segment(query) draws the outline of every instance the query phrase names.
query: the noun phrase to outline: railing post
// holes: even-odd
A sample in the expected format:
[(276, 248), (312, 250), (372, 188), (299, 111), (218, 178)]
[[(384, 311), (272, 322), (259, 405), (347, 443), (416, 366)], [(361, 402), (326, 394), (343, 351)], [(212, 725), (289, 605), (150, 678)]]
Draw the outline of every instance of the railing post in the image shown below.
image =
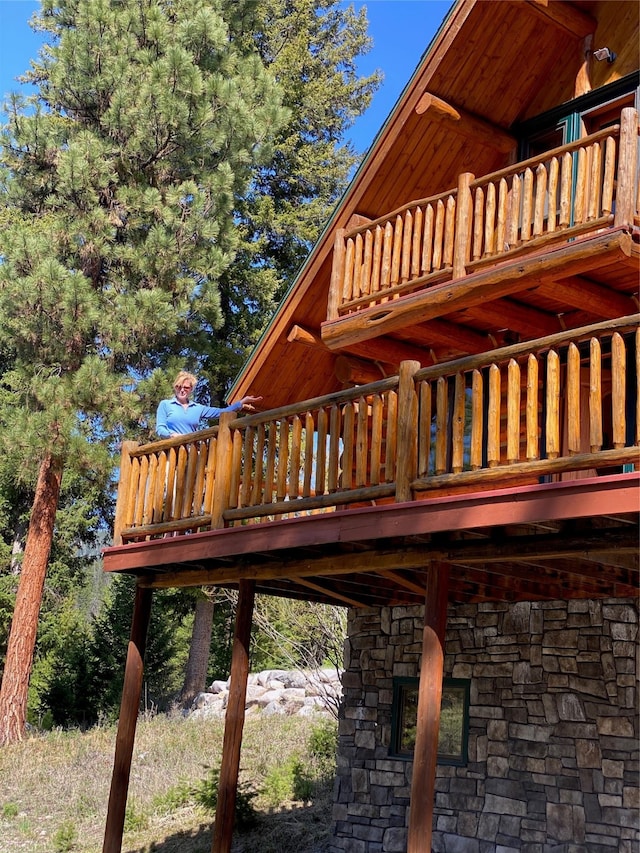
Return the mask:
[(139, 442), (133, 441), (124, 441), (122, 445), (120, 471), (115, 512), (113, 544), (118, 545), (122, 544), (122, 540), (121, 531), (131, 524), (132, 520), (129, 503), (130, 499), (130, 488), (132, 468), (131, 451), (139, 446)]
[(211, 528), (216, 529), (224, 527), (224, 512), (229, 506), (230, 487), (232, 467), (232, 443), (229, 423), (236, 418), (236, 413), (222, 413), (220, 418), (216, 448), (216, 459)]
[(621, 114), (619, 159), (614, 220), (614, 227), (629, 227), (633, 225), (638, 189), (638, 113), (634, 108), (628, 107), (623, 109)]
[(470, 186), (475, 177), (472, 173), (467, 172), (459, 175), (458, 183), (454, 245), (453, 272), (453, 279), (464, 277), (466, 273), (466, 266), (470, 259), (473, 209), (473, 201)]
[(338, 320), (344, 277), (345, 253), (345, 229), (337, 229), (335, 233), (332, 271), (329, 294), (327, 314), (327, 321)]
[(418, 421), (418, 399), (415, 387), (414, 375), (422, 367), (418, 361), (405, 361), (400, 364), (398, 394), (397, 439), (396, 492), (395, 498), (396, 502), (407, 502), (412, 500), (412, 493), (411, 484), (417, 475)]

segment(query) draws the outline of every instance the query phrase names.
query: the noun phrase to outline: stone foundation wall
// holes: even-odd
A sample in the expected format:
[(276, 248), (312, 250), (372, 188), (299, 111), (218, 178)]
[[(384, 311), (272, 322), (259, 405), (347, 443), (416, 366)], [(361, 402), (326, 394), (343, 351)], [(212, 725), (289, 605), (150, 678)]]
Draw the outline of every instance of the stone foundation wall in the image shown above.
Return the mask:
[[(638, 696), (638, 606), (633, 600), (477, 604), (450, 609), (445, 652), (445, 676), (471, 679), (469, 759), (466, 767), (438, 766), (432, 848), (437, 853), (637, 853), (640, 848), (640, 806)], [(389, 758), (393, 676), (418, 676), (422, 641), (423, 609), (417, 606), (351, 611), (349, 620), (339, 737), (331, 853), (405, 853), (412, 762)]]

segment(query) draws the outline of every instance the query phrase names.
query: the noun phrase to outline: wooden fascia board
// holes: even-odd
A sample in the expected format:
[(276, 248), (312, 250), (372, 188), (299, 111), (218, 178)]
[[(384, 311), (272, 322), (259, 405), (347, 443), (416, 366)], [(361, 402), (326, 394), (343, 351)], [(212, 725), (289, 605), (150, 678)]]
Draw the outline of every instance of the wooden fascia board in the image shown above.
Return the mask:
[(451, 46), (467, 18), (479, 0), (457, 0), (444, 23), (379, 133), (330, 219), (324, 231), (282, 302), (272, 322), (254, 349), (229, 394), (229, 400), (233, 401), (248, 393), (266, 355), (274, 345), (296, 321), (295, 313), (307, 291), (313, 286), (320, 268), (332, 252), (336, 228), (346, 227), (350, 217), (357, 214), (361, 199), (374, 181), (393, 141), (398, 137), (405, 122), (414, 110), (447, 51)]
[(544, 252), (517, 258), (468, 275), (386, 303), (368, 308), (348, 317), (322, 324), (322, 338), (331, 349), (342, 348), (380, 334), (387, 334), (410, 324), (424, 322), (520, 292), (545, 281), (552, 281), (567, 275), (577, 275), (609, 262), (617, 255), (623, 257), (631, 255), (631, 236), (620, 228), (566, 244), (558, 245)]
[(496, 525), (533, 523), (548, 520), (601, 516), (605, 507), (607, 515), (638, 512), (639, 472), (629, 474), (512, 488), (469, 494), (442, 497), (408, 503), (369, 507), (207, 532), (111, 547), (103, 551), (104, 571), (142, 571), (159, 567), (210, 559), (235, 559), (258, 553), (266, 554), (298, 547), (311, 547), (342, 543), (357, 543), (400, 536), (416, 536), (446, 531), (491, 527)]

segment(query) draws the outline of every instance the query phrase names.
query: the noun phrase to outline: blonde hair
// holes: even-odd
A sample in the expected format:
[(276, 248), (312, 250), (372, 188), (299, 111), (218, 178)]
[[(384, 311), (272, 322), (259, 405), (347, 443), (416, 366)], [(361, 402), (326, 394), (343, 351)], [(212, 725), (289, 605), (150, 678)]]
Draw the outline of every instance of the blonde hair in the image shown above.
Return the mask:
[(190, 384), (193, 390), (197, 383), (197, 377), (193, 374), (189, 372), (185, 371), (180, 371), (176, 377), (174, 381), (173, 385), (174, 391), (179, 385)]

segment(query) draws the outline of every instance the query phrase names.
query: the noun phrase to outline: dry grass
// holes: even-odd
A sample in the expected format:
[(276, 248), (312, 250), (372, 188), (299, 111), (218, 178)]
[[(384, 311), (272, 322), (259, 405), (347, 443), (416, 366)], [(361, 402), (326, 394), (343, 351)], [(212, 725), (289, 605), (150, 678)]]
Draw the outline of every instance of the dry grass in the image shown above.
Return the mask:
[[(21, 743), (0, 749), (0, 842), (3, 853), (97, 853), (101, 851), (116, 736), (115, 727), (99, 727), (87, 732), (55, 732), (31, 737)], [(219, 767), (223, 734), (223, 722), (160, 717), (138, 723), (131, 776), (122, 853), (210, 853), (212, 819), (188, 791), (207, 777), (211, 768)], [(242, 853), (321, 853), (327, 848), (332, 783), (329, 778), (311, 803), (287, 801), (273, 807), (273, 798), (262, 794), (252, 801), (259, 813), (259, 825), (249, 834), (236, 833), (233, 852)], [(263, 788), (267, 775), (296, 755), (304, 755), (312, 725), (308, 720), (292, 717), (247, 717), (241, 760), (241, 783), (255, 790)]]

